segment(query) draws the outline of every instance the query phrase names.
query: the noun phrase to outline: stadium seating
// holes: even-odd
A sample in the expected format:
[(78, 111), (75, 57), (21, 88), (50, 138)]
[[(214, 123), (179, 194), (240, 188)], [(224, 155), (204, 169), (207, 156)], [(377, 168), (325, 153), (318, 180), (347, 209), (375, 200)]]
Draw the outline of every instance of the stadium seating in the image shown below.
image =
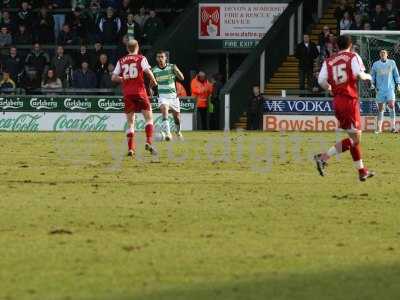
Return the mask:
[[(116, 60), (125, 53), (124, 36), (136, 38), (141, 42), (143, 51), (151, 49), (152, 45), (162, 33), (177, 17), (186, 5), (186, 0), (149, 0), (143, 1), (119, 0), (65, 1), (61, 0), (37, 1), (3, 1), (0, 5), (1, 12), (0, 19), (0, 28), (4, 28), (0, 35), (0, 66), (2, 72), (8, 71), (9, 50), (11, 46), (15, 45), (18, 52), (18, 59), (20, 63), (18, 72), (12, 76), (17, 88), (28, 88), (30, 65), (25, 61), (34, 43), (39, 43), (45, 66), (34, 78), (40, 83), (44, 78), (48, 68), (56, 68), (52, 62), (56, 54), (56, 46), (63, 45), (66, 55), (73, 59), (71, 64), (63, 68), (63, 74), (57, 74), (58, 77), (63, 79), (63, 88), (69, 88), (73, 86), (73, 70), (79, 69), (82, 59), (89, 61), (90, 68), (96, 72), (107, 73), (107, 66), (102, 67), (99, 60), (100, 54), (107, 54), (106, 64), (115, 64)], [(100, 89), (102, 74), (96, 74), (98, 80), (95, 86)], [(82, 44), (87, 48), (84, 55), (80, 54)], [(129, 14), (133, 14), (133, 20), (128, 23), (127, 19), (131, 18)], [(67, 76), (64, 71), (68, 72)]]

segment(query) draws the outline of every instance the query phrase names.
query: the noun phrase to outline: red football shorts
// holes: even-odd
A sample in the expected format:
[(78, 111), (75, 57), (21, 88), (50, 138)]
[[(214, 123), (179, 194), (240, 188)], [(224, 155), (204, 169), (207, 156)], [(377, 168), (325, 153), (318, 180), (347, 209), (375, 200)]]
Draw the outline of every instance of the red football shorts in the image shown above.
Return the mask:
[(350, 130), (361, 131), (361, 124), (360, 107), (358, 99), (353, 99), (345, 97), (336, 97), (333, 101), (333, 106), (335, 111), (335, 115), (339, 123), (339, 128), (346, 130)]
[(146, 111), (150, 111), (151, 109), (151, 105), (149, 99), (135, 95), (127, 95), (129, 96), (124, 96), (124, 101), (125, 113), (129, 113), (133, 112), (137, 113), (142, 111), (142, 110)]

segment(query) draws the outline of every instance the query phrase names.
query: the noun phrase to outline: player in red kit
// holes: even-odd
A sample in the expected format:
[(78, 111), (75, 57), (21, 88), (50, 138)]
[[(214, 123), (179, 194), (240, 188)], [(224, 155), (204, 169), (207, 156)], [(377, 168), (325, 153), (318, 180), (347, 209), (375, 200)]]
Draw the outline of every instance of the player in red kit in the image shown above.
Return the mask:
[(351, 51), (352, 47), (352, 41), (350, 36), (346, 35), (341, 35), (337, 41), (340, 52), (329, 58), (324, 62), (319, 75), (318, 81), (321, 87), (331, 92), (333, 96), (333, 106), (335, 111), (335, 115), (339, 123), (339, 127), (348, 132), (349, 138), (344, 139), (331, 148), (326, 152), (314, 156), (317, 168), (321, 176), (324, 176), (327, 163), (330, 157), (346, 151), (350, 150), (355, 166), (359, 173), (359, 178), (362, 182), (376, 174), (368, 170), (363, 164), (361, 150), (361, 123), (359, 99), (357, 84), (357, 80), (366, 80), (371, 81), (371, 75), (366, 73), (364, 65), (359, 55)]
[(153, 118), (150, 101), (146, 89), (144, 78), (144, 74), (146, 74), (150, 81), (150, 86), (158, 86), (146, 57), (139, 54), (139, 43), (135, 40), (129, 40), (127, 47), (129, 54), (125, 56), (118, 61), (112, 76), (112, 80), (115, 82), (122, 83), (123, 95), (128, 126), (127, 133), (126, 133), (128, 145), (128, 156), (134, 156), (135, 152), (134, 130), (135, 118), (135, 113), (142, 112), (145, 120), (145, 126), (146, 140), (145, 149), (153, 155), (157, 155), (157, 152), (152, 144), (153, 132)]

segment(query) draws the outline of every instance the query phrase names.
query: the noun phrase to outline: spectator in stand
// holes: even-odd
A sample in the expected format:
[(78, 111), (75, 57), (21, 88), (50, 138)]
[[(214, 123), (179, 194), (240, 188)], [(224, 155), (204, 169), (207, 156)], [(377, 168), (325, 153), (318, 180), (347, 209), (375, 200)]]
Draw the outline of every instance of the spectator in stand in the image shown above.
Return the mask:
[(338, 52), (338, 46), (336, 41), (336, 37), (334, 34), (330, 34), (329, 37), (328, 41), (325, 45), (325, 51), (323, 54), (324, 58), (328, 58), (332, 56), (334, 54)]
[(139, 13), (134, 16), (134, 20), (140, 27), (143, 32), (144, 28), (146, 22), (149, 17), (149, 16), (146, 12), (146, 11), (145, 7), (141, 7), (139, 10)]
[(66, 23), (68, 23), (70, 27), (70, 31), (74, 34), (75, 40), (74, 38), (74, 42), (78, 42), (79, 39), (81, 43), (82, 41), (86, 41), (88, 36), (88, 31), (87, 33), (88, 27), (87, 20), (86, 16), (82, 13), (82, 8), (78, 7), (74, 10), (73, 10), (71, 14), (67, 15), (66, 19)]
[(23, 24), (28, 27), (28, 26), (32, 26), (33, 18), (33, 16), (31, 10), (27, 1), (23, 1), (21, 4), (21, 8), (17, 15), (18, 19), (18, 24)]
[(47, 7), (43, 6), (43, 8), (42, 6), (38, 15), (34, 20), (33, 28), (34, 38), (35, 41), (41, 44), (50, 44), (54, 43), (54, 21), (53, 17), (48, 11)]
[(114, 9), (115, 10), (119, 8), (121, 0), (104, 0), (100, 1), (100, 3), (102, 8), (106, 8), (110, 7)]
[(362, 30), (363, 28), (363, 17), (362, 15), (357, 13), (357, 14), (354, 15), (354, 22), (352, 22), (352, 24), (350, 28), (350, 30)]
[(127, 15), (127, 21), (124, 25), (123, 32), (124, 36), (125, 34), (128, 38), (128, 40), (133, 39), (139, 40), (140, 42), (141, 33), (140, 26), (134, 20), (134, 15), (131, 13)]
[(134, 12), (132, 5), (131, 0), (122, 0), (119, 8), (118, 9), (121, 20), (126, 21), (129, 14), (133, 14)]
[(164, 28), (162, 20), (157, 16), (155, 10), (151, 10), (150, 13), (149, 17), (146, 22), (144, 26), (143, 33), (143, 37), (148, 45), (153, 45), (154, 43), (158, 37), (162, 32)]
[(198, 124), (197, 129), (202, 130), (208, 130), (208, 103), (212, 94), (213, 90), (212, 84), (208, 81), (206, 77), (206, 72), (201, 71), (191, 80), (191, 95), (197, 99), (197, 108), (198, 116), (197, 115)]
[(108, 58), (106, 54), (101, 54), (98, 61), (95, 69), (97, 81), (99, 85), (104, 74), (107, 73), (108, 73)]
[(329, 35), (332, 33), (329, 27), (330, 26), (325, 25), (319, 36), (319, 41), (320, 51), (322, 52), (324, 51), (325, 45), (329, 40)]
[(97, 86), (97, 82), (95, 73), (89, 69), (89, 63), (84, 61), (83, 63), (82, 61), (81, 69), (76, 70), (73, 75), (73, 87), (79, 89), (95, 89)]
[(15, 82), (12, 80), (8, 71), (3, 71), (3, 76), (1, 81), (0, 82), (0, 89), (1, 93), (8, 94), (12, 93), (16, 86)]
[(365, 22), (363, 28), (363, 30), (371, 30), (371, 26), (369, 22)]
[(68, 84), (67, 79), (68, 79), (73, 66), (73, 62), (70, 56), (69, 55), (64, 53), (64, 49), (62, 46), (58, 46), (56, 50), (56, 54), (55, 55), (51, 61), (51, 67), (52, 67), (55, 74), (62, 82), (64, 87), (68, 87)]
[(26, 26), (24, 24), (20, 24), (18, 27), (18, 31), (17, 32), (13, 37), (14, 44), (19, 45), (27, 45), (32, 44), (32, 37), (30, 33), (26, 30)]
[(351, 17), (352, 13), (352, 9), (350, 5), (348, 4), (346, 0), (341, 0), (340, 3), (340, 4), (335, 10), (334, 15), (337, 21), (338, 28), (340, 28), (340, 21), (342, 20), (345, 13), (346, 12), (348, 12), (350, 15)]
[(322, 90), (318, 82), (318, 78), (320, 70), (319, 68), (315, 68), (314, 70), (313, 77), (313, 81), (312, 92), (314, 93), (318, 93), (322, 92)]
[(138, 12), (141, 7), (143, 7), (145, 2), (148, 2), (145, 0), (131, 0), (130, 3), (130, 7), (134, 10), (132, 11)]
[(25, 68), (25, 75), (23, 78), (22, 82), (22, 86), (27, 94), (37, 94), (36, 90), (40, 88), (41, 86), (41, 76), (38, 76), (37, 72), (27, 65)]
[(11, 46), (10, 48), (9, 55), (5, 57), (3, 62), (2, 69), (7, 70), (9, 73), (11, 78), (14, 82), (18, 82), (20, 74), (23, 72), (23, 63), (17, 52), (17, 48), (15, 46)]
[(352, 20), (350, 15), (348, 11), (346, 11), (343, 16), (343, 17), (340, 21), (340, 22), (339, 26), (340, 30), (349, 30), (351, 28), (352, 24)]
[(254, 87), (253, 85), (253, 95), (249, 101), (248, 105), (247, 116), (247, 130), (259, 130), (261, 126), (262, 108), (264, 98), (261, 94), (259, 85), (255, 85)]
[(57, 76), (55, 70), (51, 69), (49, 69), (45, 77), (42, 82), (41, 87), (47, 89), (61, 89), (63, 86), (62, 82)]
[(370, 20), (371, 22), (371, 26), (373, 30), (381, 30), (386, 29), (387, 23), (387, 15), (383, 8), (381, 4), (376, 4), (375, 6), (375, 10), (371, 15)]
[(114, 58), (113, 61), (115, 62), (117, 61), (124, 56), (128, 54), (127, 47), (127, 45), (129, 40), (127, 35), (124, 35), (122, 39), (122, 43), (118, 46), (115, 52), (116, 53)]
[(7, 9), (12, 8), (16, 8), (16, 0), (4, 0), (2, 1), (4, 2), (0, 3), (0, 9), (6, 8)]
[(9, 12), (8, 11), (4, 11), (1, 16), (1, 20), (0, 25), (1, 29), (3, 27), (7, 27), (9, 33), (10, 32), (11, 34), (15, 33), (16, 29), (16, 24), (12, 18)]
[(115, 16), (113, 7), (108, 7), (106, 11), (106, 16), (101, 19), (99, 24), (99, 28), (101, 37), (103, 43), (107, 45), (111, 45), (116, 44), (120, 36), (122, 25), (121, 21), (119, 17)]
[(79, 53), (76, 55), (75, 60), (75, 69), (77, 69), (81, 66), (83, 62), (90, 62), (91, 66), (92, 65), (94, 60), (92, 56), (89, 53), (86, 46), (81, 44)]
[(94, 69), (96, 68), (97, 63), (99, 60), (101, 55), (103, 54), (107, 54), (103, 47), (102, 43), (98, 41), (98, 42), (95, 43), (94, 48), (94, 52), (92, 56), (92, 61), (88, 62), (91, 63), (91, 68)]
[(90, 2), (90, 0), (71, 0), (71, 6), (74, 11), (76, 8), (85, 9), (88, 5)]
[(385, 9), (387, 17), (387, 30), (397, 30), (398, 28), (397, 20), (398, 18), (398, 14), (394, 8), (393, 9), (393, 5), (391, 1), (387, 1), (386, 4)]
[(97, 40), (99, 39), (99, 29), (98, 25), (101, 19), (101, 14), (100, 7), (96, 2), (92, 2), (88, 11), (86, 14), (87, 18), (88, 32), (88, 42), (93, 43)]
[(59, 34), (57, 43), (60, 45), (66, 46), (67, 45), (72, 45), (75, 43), (76, 39), (74, 32), (72, 32), (69, 24), (64, 24), (63, 27), (62, 31)]
[(51, 0), (49, 4), (51, 8), (55, 11), (53, 15), (54, 21), (54, 28), (55, 40), (58, 40), (58, 36), (65, 22), (65, 12), (59, 11), (61, 10), (65, 10), (67, 7), (66, 2), (69, 2), (65, 0)]
[(114, 82), (111, 80), (113, 72), (115, 68), (114, 64), (110, 63), (107, 67), (107, 72), (104, 72), (102, 75), (99, 86), (102, 89), (114, 89), (118, 87), (118, 84)]
[(220, 94), (224, 84), (224, 79), (222, 74), (218, 73), (217, 73), (213, 75), (213, 93), (211, 99), (211, 101), (213, 105), (213, 112), (210, 116), (210, 129), (213, 130), (218, 130), (219, 128), (220, 103), (219, 98), (220, 100)]
[(0, 47), (8, 46), (12, 44), (12, 37), (7, 28), (8, 27), (2, 26), (0, 30)]
[(368, 15), (369, 9), (369, 0), (358, 0), (356, 1), (354, 6), (357, 12), (362, 15)]
[(299, 86), (300, 90), (305, 90), (305, 84), (307, 79), (307, 85), (310, 91), (312, 87), (314, 62), (319, 55), (318, 49), (314, 43), (310, 39), (308, 35), (303, 35), (303, 42), (297, 45), (295, 53), (296, 58), (299, 60), (299, 78), (300, 84)]
[(26, 71), (35, 71), (36, 73), (37, 78), (41, 83), (41, 79), (43, 75), (47, 70), (49, 66), (50, 61), (49, 57), (47, 53), (41, 50), (39, 43), (35, 43), (33, 46), (33, 50), (28, 54), (25, 60), (25, 65)]

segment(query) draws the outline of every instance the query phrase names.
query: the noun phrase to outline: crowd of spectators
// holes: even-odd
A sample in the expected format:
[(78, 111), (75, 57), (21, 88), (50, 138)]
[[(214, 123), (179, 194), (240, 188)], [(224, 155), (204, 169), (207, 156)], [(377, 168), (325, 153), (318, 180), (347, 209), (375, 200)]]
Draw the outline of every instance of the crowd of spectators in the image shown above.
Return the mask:
[(399, 5), (396, 1), (390, 0), (384, 1), (362, 0), (356, 0), (354, 5), (349, 5), (346, 0), (342, 0), (340, 4), (335, 11), (335, 16), (340, 30), (400, 30), (400, 22)]
[(110, 79), (110, 71), (120, 57), (126, 54), (126, 42), (132, 38), (136, 39), (143, 45), (152, 45), (160, 35), (173, 17), (185, 7), (187, 1), (181, 0), (26, 0), (3, 0), (0, 4), (0, 66), (3, 79), (0, 84), (19, 87), (29, 91), (42, 87), (51, 88), (110, 88), (114, 87)]
[[(327, 25), (325, 25), (319, 35), (318, 44), (309, 41), (309, 36), (305, 34), (304, 41), (297, 46), (296, 52), (296, 56), (299, 60), (299, 77), (300, 79), (299, 90), (305, 90), (307, 80), (307, 90), (320, 91), (317, 81), (318, 72), (323, 61), (339, 50), (336, 41), (337, 34), (342, 30), (400, 30), (400, 2), (391, 0), (382, 1), (366, 0), (360, 0), (352, 1), (350, 6), (350, 1), (345, 0), (341, 0), (334, 13), (337, 23), (337, 28), (331, 28)], [(311, 67), (310, 60), (314, 62), (314, 67)], [(318, 54), (315, 53), (318, 48)]]

